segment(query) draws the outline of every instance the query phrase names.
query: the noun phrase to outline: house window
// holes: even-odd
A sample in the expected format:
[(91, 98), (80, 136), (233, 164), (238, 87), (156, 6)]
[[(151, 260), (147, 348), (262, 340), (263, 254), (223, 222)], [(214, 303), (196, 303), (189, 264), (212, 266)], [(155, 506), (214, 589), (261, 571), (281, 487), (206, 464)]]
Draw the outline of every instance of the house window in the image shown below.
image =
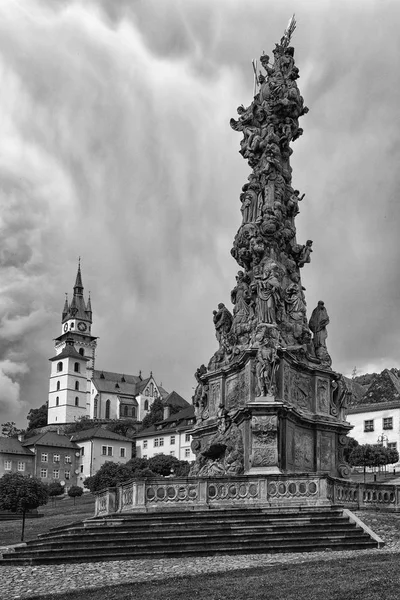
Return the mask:
[(147, 440), (143, 440), (143, 449), (147, 449), (148, 445), (148, 441)]
[(389, 417), (387, 418), (383, 418), (383, 429), (385, 430), (389, 429), (393, 429), (393, 417)]
[(192, 419), (188, 419), (187, 422), (188, 426), (189, 425), (193, 424), (194, 420)]
[(185, 450), (185, 458), (191, 457), (190, 456), (190, 449), (188, 448), (186, 449)]
[(82, 464), (80, 467), (80, 473), (83, 473), (84, 467)]
[(53, 454), (53, 462), (55, 463), (60, 462), (60, 455), (58, 454)]
[(70, 478), (70, 471), (64, 471), (64, 476), (66, 480), (69, 480)]
[(105, 456), (113, 456), (113, 448), (110, 446), (102, 446), (102, 455)]
[(17, 467), (18, 471), (25, 471), (25, 463), (21, 461), (19, 461)]
[(146, 410), (147, 412), (149, 405), (148, 400), (145, 400), (144, 405), (144, 410)]
[(126, 456), (126, 448), (122, 447), (120, 449), (120, 457), (125, 458)]
[(5, 460), (4, 463), (4, 469), (7, 470), (11, 470), (12, 468), (12, 461), (10, 460)]
[(75, 397), (75, 406), (79, 406), (79, 398), (77, 397)]
[(58, 363), (57, 364), (57, 372), (61, 372), (63, 369), (63, 364), (64, 363), (60, 362)]
[(159, 445), (159, 438), (154, 438), (154, 447), (158, 447)]
[(148, 396), (149, 396), (149, 391), (147, 388), (145, 391), (145, 395)]
[(160, 438), (159, 440), (159, 444), (160, 446), (164, 446), (164, 438)]
[(80, 371), (80, 364), (77, 362), (75, 362), (74, 365), (74, 372), (75, 372), (79, 373)]
[(374, 421), (372, 420), (365, 420), (364, 423), (364, 432), (369, 432), (374, 431)]
[(60, 390), (60, 381), (57, 381), (56, 391), (57, 389), (57, 391)]
[(55, 479), (59, 479), (59, 470), (57, 469), (58, 470), (53, 470), (53, 478)]
[(82, 348), (79, 349), (79, 354), (82, 356), (84, 356), (84, 349)]
[(48, 462), (48, 453), (42, 453), (41, 456), (41, 462)]
[(47, 469), (41, 469), (40, 472), (40, 477), (43, 478), (47, 478)]
[(98, 401), (96, 398), (94, 401), (94, 418), (97, 418), (98, 405)]
[(75, 384), (75, 390), (78, 391), (79, 391), (79, 381), (76, 381)]
[(64, 459), (65, 464), (71, 464), (71, 457), (70, 455), (66, 455)]
[(171, 436), (170, 439), (170, 443), (171, 445), (175, 445), (175, 436)]
[(59, 398), (57, 395), (56, 400), (56, 406), (59, 406)]
[(388, 448), (393, 450), (397, 450), (397, 442), (391, 442), (387, 444), (387, 446)]
[(109, 399), (106, 402), (105, 413), (105, 417), (106, 419), (110, 419), (110, 407), (111, 403)]
[(190, 438), (191, 438), (190, 434), (186, 433), (185, 436), (185, 442), (190, 442)]

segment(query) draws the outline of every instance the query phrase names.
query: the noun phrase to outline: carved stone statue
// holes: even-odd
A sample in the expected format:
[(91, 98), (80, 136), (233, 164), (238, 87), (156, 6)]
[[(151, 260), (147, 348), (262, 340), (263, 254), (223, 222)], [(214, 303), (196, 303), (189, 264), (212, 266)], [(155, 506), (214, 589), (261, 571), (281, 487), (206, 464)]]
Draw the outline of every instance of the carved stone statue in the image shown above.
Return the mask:
[(274, 263), (270, 266), (265, 265), (262, 270), (258, 269), (254, 274), (255, 282), (252, 290), (256, 292), (256, 304), (257, 318), (259, 323), (276, 324), (280, 309), (282, 304), (281, 295), (281, 285), (279, 279), (279, 273), (277, 265)]
[(278, 343), (278, 331), (274, 328), (270, 328), (266, 325), (260, 324), (257, 328), (255, 336), (255, 347), (257, 347), (256, 366), (257, 387), (256, 396), (266, 396), (275, 392), (275, 375), (277, 366), (279, 361), (277, 353)]
[(327, 331), (326, 327), (329, 323), (329, 317), (323, 301), (319, 301), (317, 306), (313, 311), (309, 323), (309, 327), (313, 334), (313, 342), (316, 356), (317, 356), (325, 366), (330, 366), (332, 361), (326, 347)]

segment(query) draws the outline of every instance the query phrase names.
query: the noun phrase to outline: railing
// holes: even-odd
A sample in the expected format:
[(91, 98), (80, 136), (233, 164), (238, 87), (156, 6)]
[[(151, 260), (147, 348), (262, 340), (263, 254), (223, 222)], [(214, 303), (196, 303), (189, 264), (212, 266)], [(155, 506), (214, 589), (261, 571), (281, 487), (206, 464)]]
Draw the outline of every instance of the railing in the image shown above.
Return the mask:
[(373, 508), (383, 510), (389, 510), (400, 511), (400, 487), (392, 484), (370, 483), (359, 483), (336, 479), (331, 479), (332, 485), (332, 501), (338, 504), (342, 504), (351, 509), (364, 509)]
[(303, 504), (310, 505), (329, 504), (327, 478), (309, 474), (289, 475), (266, 475), (208, 478), (161, 478), (129, 481), (114, 488), (109, 488), (96, 493), (96, 516), (103, 516), (108, 514), (188, 507), (204, 507), (236, 505), (244, 505), (281, 506), (289, 503), (293, 505)]

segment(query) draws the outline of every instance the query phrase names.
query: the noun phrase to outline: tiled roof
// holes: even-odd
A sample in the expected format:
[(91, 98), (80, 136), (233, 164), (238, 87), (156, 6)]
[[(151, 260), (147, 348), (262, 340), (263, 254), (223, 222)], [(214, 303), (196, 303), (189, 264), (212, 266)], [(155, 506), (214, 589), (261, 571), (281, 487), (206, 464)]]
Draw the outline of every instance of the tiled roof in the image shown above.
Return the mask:
[(73, 344), (74, 343), (67, 343), (63, 349), (61, 353), (49, 359), (50, 361), (54, 361), (59, 360), (65, 358), (76, 358), (82, 360), (88, 361), (91, 360), (87, 357), (81, 355), (75, 348)]
[(25, 455), (34, 456), (34, 453), (29, 450), (28, 448), (24, 448), (21, 442), (16, 438), (4, 437), (0, 437), (0, 453), (18, 454)]
[[(115, 394), (134, 397), (141, 393), (145, 388), (151, 379), (151, 377), (142, 380), (139, 376), (125, 374), (98, 370), (94, 370), (93, 377), (93, 382), (96, 388), (99, 392), (103, 392), (111, 394)], [(161, 387), (156, 384), (162, 397), (169, 394)]]
[(381, 373), (375, 376), (367, 389), (361, 397), (359, 397), (351, 403), (351, 408), (355, 407), (361, 404), (364, 405), (372, 405), (384, 403), (400, 401), (400, 380), (394, 373), (387, 369), (384, 369)]
[(122, 441), (127, 441), (132, 442), (131, 439), (103, 428), (99, 426), (99, 427), (92, 428), (73, 434), (72, 439), (74, 442), (86, 440), (94, 438), (97, 439), (104, 439)]
[(46, 446), (62, 447), (74, 449), (78, 447), (71, 441), (70, 436), (60, 435), (55, 432), (48, 431), (27, 439), (23, 442), (23, 446), (30, 447), (35, 445)]
[(162, 399), (164, 405), (175, 406), (179, 406), (183, 408), (187, 408), (191, 406), (185, 399), (176, 392), (172, 390), (172, 392)]
[(188, 425), (186, 420), (194, 418), (194, 407), (191, 405), (186, 408), (172, 415), (166, 419), (158, 422), (146, 429), (138, 433), (133, 437), (138, 438), (148, 437), (158, 433), (163, 435), (171, 432), (191, 429), (193, 425)]

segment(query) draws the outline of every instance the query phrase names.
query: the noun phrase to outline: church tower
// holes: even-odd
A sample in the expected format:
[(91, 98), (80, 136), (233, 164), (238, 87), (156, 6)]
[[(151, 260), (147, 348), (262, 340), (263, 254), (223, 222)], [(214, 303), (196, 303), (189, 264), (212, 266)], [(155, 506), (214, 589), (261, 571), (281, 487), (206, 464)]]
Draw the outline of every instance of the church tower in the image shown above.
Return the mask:
[(73, 422), (81, 417), (89, 415), (90, 393), (90, 385), (95, 365), (96, 337), (91, 335), (92, 317), (91, 299), (85, 302), (83, 294), (83, 289), (80, 261), (79, 263), (71, 302), (66, 298), (62, 314), (62, 324), (61, 335), (55, 339), (55, 347), (56, 355), (50, 359), (51, 365), (48, 405), (48, 424), (61, 424)]

